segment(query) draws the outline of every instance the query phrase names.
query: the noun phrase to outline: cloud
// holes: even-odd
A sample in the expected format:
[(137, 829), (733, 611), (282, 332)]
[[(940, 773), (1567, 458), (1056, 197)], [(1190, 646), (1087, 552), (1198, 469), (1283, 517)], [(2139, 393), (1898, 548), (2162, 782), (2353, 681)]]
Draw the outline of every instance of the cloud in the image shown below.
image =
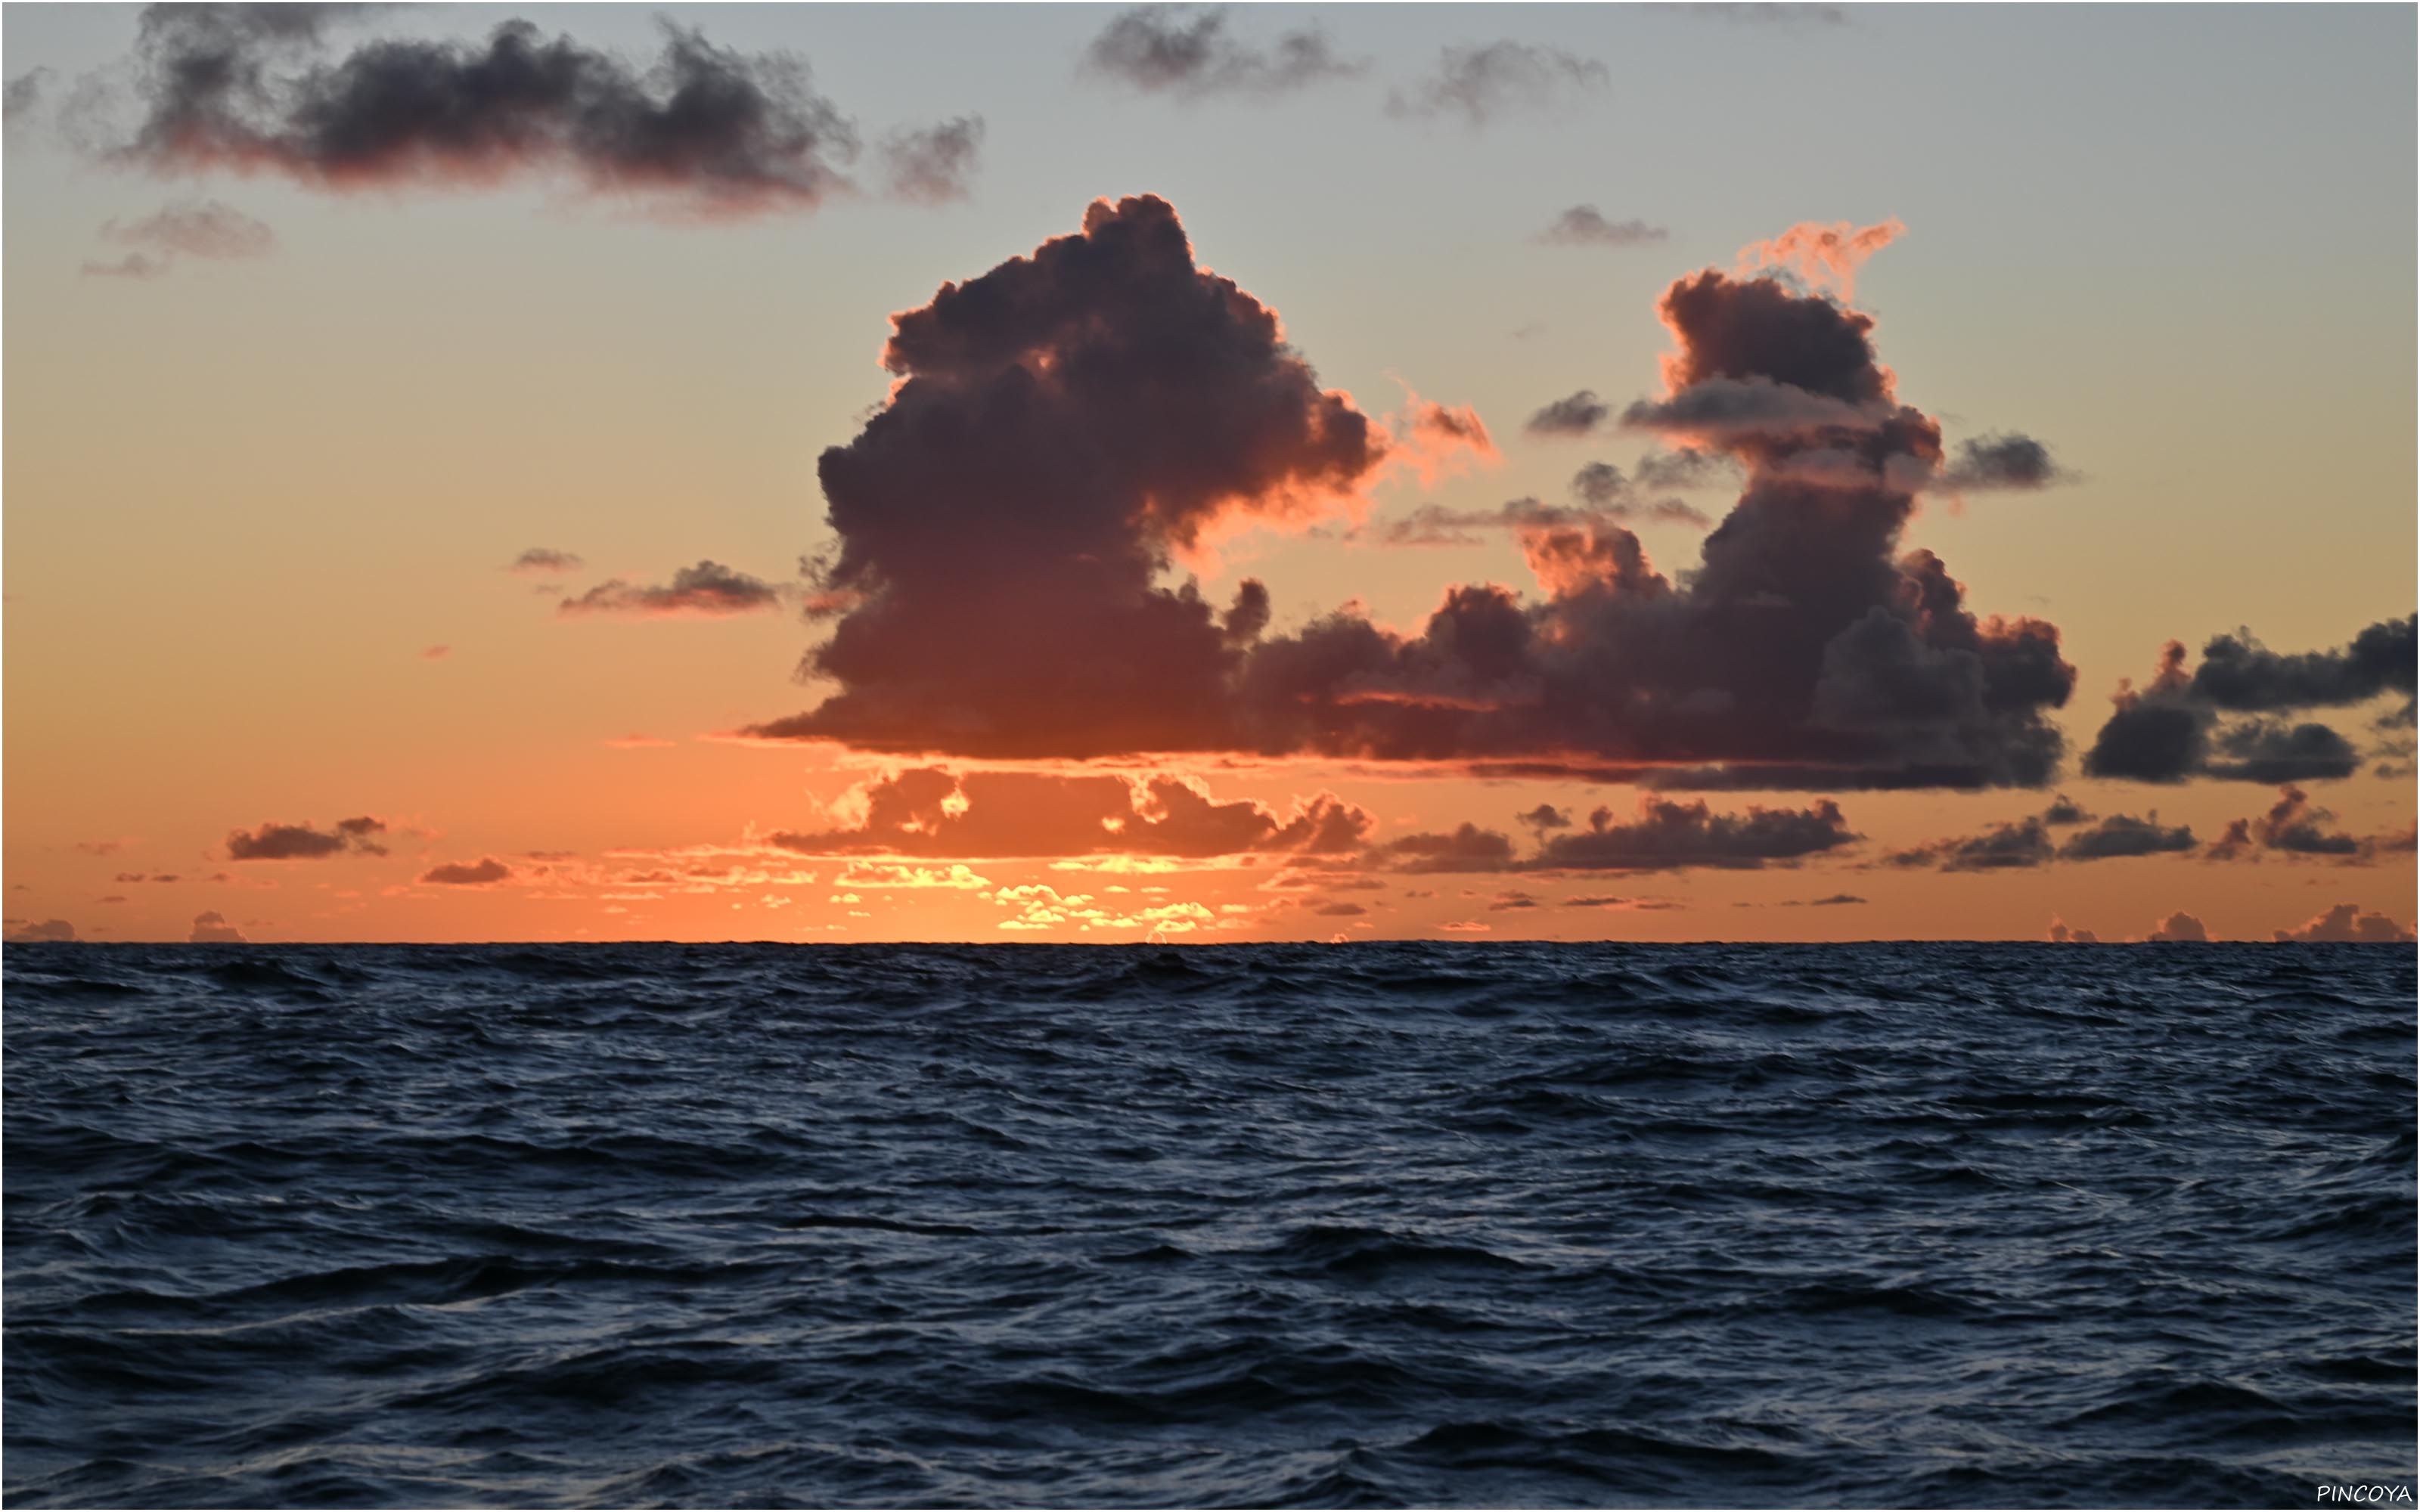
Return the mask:
[(422, 659), (432, 660), (441, 660), (450, 656), (452, 648), (449, 644), (433, 644), (424, 649), (419, 655)]
[(2057, 860), (2080, 861), (2187, 852), (2197, 842), (2189, 826), (2162, 826), (2155, 810), (2145, 819), (2118, 813), (2089, 824), (2088, 827), (2076, 827), (2062, 843), (2049, 832), (2055, 827), (2086, 826), (2092, 817), (2062, 794), (2042, 813), (1995, 824), (1980, 834), (1939, 841), (1885, 856), (1884, 864), (1900, 868), (1933, 867), (1947, 872), (2034, 868)]
[(509, 866), (492, 857), (484, 857), (476, 863), (458, 862), (437, 865), (425, 872), (419, 877), (420, 883), (453, 886), (488, 886), (506, 880), (514, 874)]
[(2055, 852), (2041, 818), (2036, 815), (2018, 822), (2001, 823), (1976, 836), (1935, 841), (1885, 855), (1884, 864), (1902, 868), (1933, 867), (1946, 872), (1968, 872), (2038, 867), (2053, 860)]
[(1391, 116), (1419, 120), (1453, 117), (1474, 131), (1505, 115), (1527, 111), (1551, 116), (1563, 114), (1575, 99), (1605, 90), (1610, 75), (1604, 64), (1552, 47), (1537, 47), (1507, 39), (1485, 44), (1466, 44), (1442, 48), (1436, 71), (1408, 87), (1390, 91), (1385, 110)]
[(1348, 902), (1324, 903), (1311, 910), (1316, 917), (1359, 917), (1367, 915), (1369, 911), (1364, 905)]
[(2345, 646), (2332, 651), (2283, 655), (2267, 650), (2247, 629), (2215, 637), (2206, 644), (2189, 691), (2217, 708), (2232, 711), (2281, 711), (2356, 704), (2393, 691), (2411, 699), (2415, 687), (2415, 645), (2420, 645), (2420, 615), (2369, 625)]
[(1452, 832), (1410, 834), (1372, 848), (1367, 856), (1370, 865), (1412, 872), (1656, 872), (1703, 868), (1749, 870), (1786, 865), (1855, 841), (1836, 804), (1824, 799), (1805, 810), (1749, 808), (1743, 813), (1714, 813), (1702, 802), (1681, 803), (1643, 796), (1631, 822), (1618, 822), (1611, 809), (1601, 807), (1589, 814), (1587, 827), (1549, 834), (1554, 825), (1537, 826), (1537, 810), (1520, 817), (1538, 830), (1539, 846), (1529, 856), (1516, 856), (1510, 838), (1466, 822)]
[(574, 571), (583, 564), (583, 560), (578, 554), (544, 548), (532, 548), (525, 550), (508, 565), (505, 570), (524, 574), (557, 575)]
[(1838, 893), (1808, 901), (1807, 906), (1837, 906), (1864, 904), (1869, 901), (1860, 896), (1844, 893)]
[(1513, 865), (1513, 851), (1510, 838), (1466, 822), (1448, 833), (1417, 833), (1400, 837), (1374, 848), (1372, 854), (1374, 861), (1397, 871), (1419, 873), (1506, 871)]
[(2412, 944), (2420, 937), (2387, 915), (2377, 911), (2362, 913), (2355, 903), (2338, 903), (2295, 929), (2273, 932), (2276, 943), (2316, 943)]
[(1943, 471), (1935, 486), (1945, 491), (2039, 490), (2068, 479), (2069, 475), (2055, 464), (2047, 446), (2038, 440), (2017, 433), (1999, 433), (1962, 441), (1954, 461)]
[(1709, 270), (1672, 284), (1659, 305), (1676, 346), (1665, 361), (1665, 404), (1687, 414), (1728, 388), (1770, 389), (1781, 401), (1676, 443), (1723, 453), (1746, 477), (1740, 498), (1677, 578), (1657, 571), (1636, 534), (1603, 510), (1558, 512), (1528, 500), (1495, 517), (1518, 533), (1540, 595), (1485, 583), (1448, 587), (1423, 625), (1398, 632), (1352, 606), (1272, 634), (1267, 589), (1246, 579), (1222, 610), (1194, 582), (1160, 586), (1177, 557), (1242, 528), (1301, 525), (1351, 500), (1386, 461), (1388, 440), (1341, 393), (1322, 391), (1267, 307), (1198, 268), (1170, 206), (1142, 199), (1093, 208), (1085, 227), (898, 316), (885, 363), (900, 378), (887, 405), (820, 469), (839, 548), (815, 586), (847, 604), (803, 668), (838, 687), (811, 712), (749, 727), (753, 738), (820, 740), (920, 756), (1078, 760), (1222, 751), (1456, 764), (1472, 772), (1679, 787), (1822, 791), (2042, 784), (2058, 768), (2062, 737), (2048, 717), (2073, 688), (2055, 626), (2035, 619), (1976, 615), (1944, 562), (1900, 538), (1942, 456), (1937, 424), (1899, 399), (1871, 343), (1873, 316), (1759, 279)]
[(0, 122), (12, 127), (29, 116), (39, 104), (53, 72), (47, 67), (36, 67), (7, 80), (0, 87)]
[(298, 825), (266, 821), (254, 831), (231, 830), (224, 842), (230, 861), (322, 859), (344, 854), (384, 856), (387, 849), (373, 838), (385, 832), (388, 826), (379, 819), (365, 816), (339, 821), (330, 831), (318, 831), (306, 821)]
[(2204, 854), (2211, 860), (2258, 860), (2265, 855), (2334, 857), (2346, 864), (2369, 865), (2384, 856), (2412, 852), (2415, 844), (2413, 828), (2358, 837), (2332, 827), (2337, 817), (2328, 809), (2313, 805), (2304, 790), (2290, 784), (2281, 787), (2279, 799), (2257, 819), (2237, 819)]
[(1532, 239), (1544, 245), (1626, 247), (1664, 242), (1669, 237), (1668, 229), (1634, 219), (1617, 223), (1609, 221), (1593, 205), (1582, 204), (1564, 210), (1555, 222)]
[[(1619, 522), (1640, 520), (1652, 523), (1685, 525), (1705, 530), (1713, 523), (1701, 511), (1675, 498), (1647, 500), (1639, 498), (1635, 487), (1613, 464), (1590, 461), (1575, 472), (1569, 486), (1573, 496), (1607, 519)], [(1550, 524), (1533, 512), (1529, 522)]]
[[(2375, 623), (2337, 650), (2288, 655), (2270, 652), (2246, 631), (2215, 637), (2205, 645), (2201, 664), (2188, 674), (2183, 643), (2168, 641), (2153, 677), (2140, 689), (2122, 680), (2112, 701), (2115, 709), (2084, 759), (2085, 772), (2096, 776), (2171, 784), (2196, 775), (2273, 783), (2343, 778), (2359, 768), (2362, 759), (2350, 741), (2327, 725), (2262, 717), (2313, 708), (2348, 706), (2398, 692), (2410, 700), (2415, 684), (2415, 618)], [(2253, 716), (2229, 725), (2222, 721), (2230, 713)]]
[(969, 180), (978, 165), (985, 124), (981, 116), (961, 116), (926, 128), (895, 131), (885, 138), (879, 147), (888, 193), (895, 198), (924, 204), (942, 204), (970, 197)]
[(812, 713), (752, 729), (761, 738), (834, 738), (869, 748), (1010, 756), (1205, 749), (1232, 741), (1230, 687), (1269, 610), (1265, 589), (1248, 579), (1222, 613), (1189, 583), (1173, 592), (1154, 583), (1173, 558), (1244, 522), (1306, 522), (1350, 496), (1379, 468), (1388, 438), (1341, 393), (1322, 391), (1269, 311), (1232, 283), (1199, 268), (1171, 207), (1150, 196), (1092, 206), (1083, 227), (895, 316), (884, 364), (898, 378), (889, 400), (849, 444), (825, 451), (818, 469), (840, 548), (815, 585), (851, 604), (806, 668), (843, 688)]
[(247, 943), (246, 936), (226, 921), (222, 914), (216, 911), (206, 911), (197, 915), (193, 922), (189, 942), (194, 944), (235, 944)]
[(269, 6), (150, 6), (142, 14), (136, 54), (145, 118), (113, 156), (163, 174), (224, 171), (277, 174), (315, 189), (346, 190), (410, 184), (480, 187), (522, 177), (561, 177), (595, 193), (637, 196), (679, 214), (722, 216), (812, 208), (854, 187), (845, 170), (860, 147), (855, 126), (813, 87), (806, 62), (790, 54), (744, 54), (712, 45), (698, 32), (665, 22), (660, 54), (646, 69), (519, 19), (501, 23), (483, 43), (411, 39), (371, 40), (333, 60), (322, 54), (323, 26), (336, 8)]
[(71, 942), (77, 939), (75, 928), (69, 920), (54, 918), (45, 921), (24, 923), (8, 934), (7, 942), (20, 944), (55, 942)]
[(2144, 819), (2117, 813), (2071, 835), (2061, 845), (2058, 853), (2061, 859), (2085, 860), (2188, 852), (2197, 844), (2190, 826), (2165, 826), (2159, 824), (2156, 810)]
[(1610, 409), (1590, 390), (1581, 390), (1544, 407), (1531, 415), (1525, 424), (1525, 430), (1531, 435), (1553, 437), (1583, 437), (1594, 431), (1610, 414)]
[(2159, 922), (2145, 938), (2150, 943), (2210, 943), (2210, 937), (2203, 922), (2195, 916), (2180, 910), (2172, 913)]
[(953, 772), (929, 766), (885, 777), (852, 795), (865, 816), (848, 828), (769, 833), (767, 843), (805, 856), (866, 854), (975, 859), (1072, 856), (1105, 854), (1204, 858), (1255, 853), (1349, 856), (1359, 849), (1373, 822), (1366, 810), (1323, 792), (1279, 812), (1252, 800), (1217, 802), (1201, 782), (1169, 774), (1141, 778), (1000, 771)]
[(275, 250), (277, 240), (270, 226), (216, 200), (186, 200), (169, 205), (148, 216), (131, 222), (108, 221), (99, 233), (105, 240), (159, 254), (208, 259), (235, 259), (266, 256)]
[(1803, 23), (1827, 25), (1845, 24), (1850, 17), (1843, 8), (1828, 4), (1766, 3), (1739, 3), (1735, 0), (1697, 0), (1684, 8), (1694, 14), (1728, 21), (1758, 24), (1781, 24)]
[(593, 587), (578, 596), (565, 599), (556, 609), (560, 615), (613, 614), (655, 617), (680, 615), (729, 616), (779, 607), (783, 591), (773, 584), (706, 559), (694, 565), (678, 569), (668, 585), (635, 585), (618, 577)]
[(2096, 944), (2102, 943), (2091, 930), (2071, 928), (2058, 916), (2054, 916), (2048, 927), (2046, 938), (2050, 943)]
[(1227, 94), (1267, 98), (1293, 93), (1317, 84), (1353, 77), (1365, 70), (1366, 64), (1339, 55), (1322, 29), (1311, 26), (1283, 33), (1267, 49), (1240, 41), (1228, 33), (1228, 8), (1172, 5), (1138, 7), (1120, 13), (1086, 46), (1080, 69), (1141, 91), (1196, 100)]
[(129, 253), (114, 262), (86, 260), (80, 269), (82, 276), (90, 276), (145, 280), (164, 276), (170, 270), (171, 260), (140, 253)]
[(1740, 255), (1740, 268), (1744, 273), (1770, 268), (1788, 270), (1812, 289), (1836, 291), (1843, 301), (1854, 300), (1855, 277), (1863, 263), (1906, 232), (1904, 224), (1895, 219), (1860, 228), (1846, 221), (1828, 224), (1809, 222), (1794, 224), (1778, 237), (1748, 245)]
[(1826, 798), (1803, 810), (1750, 806), (1744, 814), (1714, 813), (1703, 801), (1683, 803), (1642, 795), (1632, 823), (1617, 823), (1610, 808), (1592, 810), (1587, 828), (1545, 838), (1535, 856), (1522, 864), (1525, 870), (1655, 871), (1693, 868), (1759, 869), (1770, 864), (1788, 864), (1849, 844), (1858, 838), (1847, 825), (1838, 806)]

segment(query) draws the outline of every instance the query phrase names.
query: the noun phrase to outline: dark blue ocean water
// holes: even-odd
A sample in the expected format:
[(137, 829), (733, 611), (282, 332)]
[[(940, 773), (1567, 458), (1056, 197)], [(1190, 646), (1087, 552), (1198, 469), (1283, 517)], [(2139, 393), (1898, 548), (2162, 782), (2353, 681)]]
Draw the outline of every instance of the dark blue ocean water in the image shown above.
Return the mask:
[(2320, 1484), (2412, 1484), (2414, 1469), (2414, 952), (2373, 948), (1404, 946), (1233, 948), (10, 948), (6, 953), (6, 1498), (10, 1504), (2313, 1504)]

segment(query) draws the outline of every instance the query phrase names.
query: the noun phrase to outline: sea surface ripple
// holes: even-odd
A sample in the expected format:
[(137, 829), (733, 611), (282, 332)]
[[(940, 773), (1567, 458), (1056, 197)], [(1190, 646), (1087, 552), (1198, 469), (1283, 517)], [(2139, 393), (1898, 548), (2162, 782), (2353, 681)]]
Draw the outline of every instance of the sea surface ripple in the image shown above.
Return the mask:
[(1345, 947), (12, 947), (5, 954), (5, 1496), (9, 1504), (2313, 1504), (2322, 1484), (2412, 1485), (2414, 1471), (2414, 952), (2359, 947), (1372, 945)]

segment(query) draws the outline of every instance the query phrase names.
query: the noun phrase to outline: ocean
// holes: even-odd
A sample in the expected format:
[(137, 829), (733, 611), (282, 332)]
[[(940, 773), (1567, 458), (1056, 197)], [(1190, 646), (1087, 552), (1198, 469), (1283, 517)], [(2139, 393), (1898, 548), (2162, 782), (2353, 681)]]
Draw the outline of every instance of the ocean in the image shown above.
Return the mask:
[(2415, 1475), (2414, 951), (2358, 947), (1402, 945), (1228, 947), (11, 947), (5, 952), (5, 1500), (33, 1505), (2320, 1504), (2323, 1488), (2361, 1487), (2408, 1506)]

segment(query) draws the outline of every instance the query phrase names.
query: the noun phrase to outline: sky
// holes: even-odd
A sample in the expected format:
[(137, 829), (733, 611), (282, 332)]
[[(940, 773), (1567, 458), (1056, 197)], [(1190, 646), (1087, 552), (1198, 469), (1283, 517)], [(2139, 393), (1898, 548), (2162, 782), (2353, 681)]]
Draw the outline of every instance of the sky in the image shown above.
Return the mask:
[(137, 940), (2408, 939), (2414, 911), (2414, 10), (2401, 6), (1745, 6), (151, 8), (12, 4), (3, 10), (5, 864), (8, 937)]

